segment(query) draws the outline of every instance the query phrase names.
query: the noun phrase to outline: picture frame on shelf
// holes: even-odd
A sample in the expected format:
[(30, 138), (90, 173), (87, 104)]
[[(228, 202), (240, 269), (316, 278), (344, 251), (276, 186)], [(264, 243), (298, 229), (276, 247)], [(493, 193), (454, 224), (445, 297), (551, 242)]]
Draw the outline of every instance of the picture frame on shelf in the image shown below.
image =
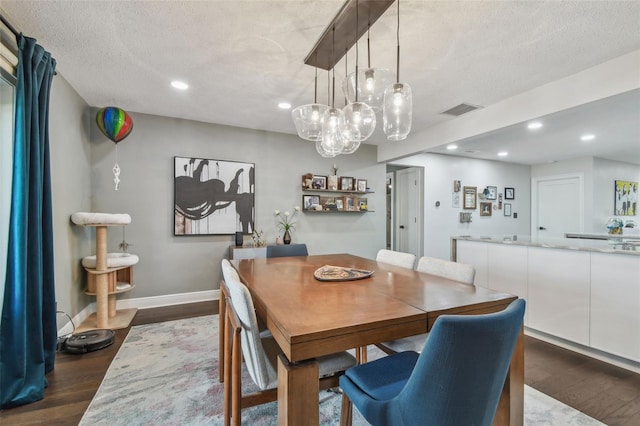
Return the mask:
[(363, 179), (357, 179), (357, 181), (356, 190), (359, 192), (366, 192), (367, 186), (367, 180)]
[(463, 209), (470, 209), (475, 210), (477, 207), (477, 187), (465, 186), (463, 188)]
[(339, 211), (343, 211), (344, 209), (343, 199), (339, 198), (336, 198), (335, 201), (336, 209)]
[(358, 201), (358, 210), (361, 211), (368, 211), (368, 199), (366, 198), (359, 198)]
[(511, 203), (504, 203), (504, 216), (511, 216)]
[(353, 177), (346, 177), (342, 176), (344, 177), (340, 177), (340, 190), (345, 191), (350, 191), (354, 190), (353, 181)]
[(488, 191), (485, 198), (488, 200), (496, 200), (497, 196), (497, 187), (495, 186), (487, 186), (487, 189)]
[(314, 195), (303, 195), (303, 210), (317, 210), (316, 206), (320, 205), (320, 196)]
[(480, 202), (480, 216), (491, 216), (492, 214), (492, 203), (490, 202)]
[(327, 176), (318, 175), (314, 175), (312, 179), (312, 189), (326, 190), (327, 188)]
[(355, 197), (349, 195), (345, 195), (344, 197), (343, 195), (343, 200), (344, 210), (347, 211), (357, 211), (356, 208), (356, 204)]
[(336, 175), (329, 175), (327, 181), (327, 189), (333, 191), (337, 191), (338, 189), (338, 176)]
[(505, 187), (505, 191), (504, 192), (505, 196), (505, 200), (514, 200), (515, 198), (515, 189), (512, 187)]

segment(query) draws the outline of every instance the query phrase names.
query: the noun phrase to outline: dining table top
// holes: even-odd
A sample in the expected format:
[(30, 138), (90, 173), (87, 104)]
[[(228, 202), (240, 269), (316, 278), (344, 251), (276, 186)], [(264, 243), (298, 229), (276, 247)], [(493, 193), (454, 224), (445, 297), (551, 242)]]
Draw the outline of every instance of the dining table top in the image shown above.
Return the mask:
[[(500, 310), (518, 297), (512, 295), (462, 283), (349, 254), (329, 254), (308, 256), (235, 260), (231, 262), (252, 294), (258, 315), (264, 319), (290, 361), (296, 361), (323, 354), (318, 352), (325, 342), (331, 342), (323, 352), (329, 353), (352, 347), (354, 339), (361, 339), (362, 345), (429, 331), (438, 316), (444, 314), (477, 314)], [(373, 275), (364, 279), (349, 281), (320, 281), (314, 277), (314, 271), (326, 265), (373, 271)], [(344, 344), (338, 343), (343, 335)]]

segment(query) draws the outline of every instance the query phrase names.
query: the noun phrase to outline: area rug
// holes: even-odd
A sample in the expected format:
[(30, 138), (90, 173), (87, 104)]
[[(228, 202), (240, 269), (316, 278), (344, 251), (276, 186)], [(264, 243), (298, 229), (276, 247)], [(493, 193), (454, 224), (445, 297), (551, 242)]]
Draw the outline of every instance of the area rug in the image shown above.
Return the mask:
[[(223, 386), (218, 381), (219, 374), (218, 357), (218, 316), (214, 315), (132, 327), (107, 372), (99, 389), (80, 422), (82, 426), (101, 425), (221, 425), (223, 421)], [(601, 425), (603, 424), (570, 407), (525, 385), (525, 425), (576, 425), (582, 426)], [(277, 424), (277, 406), (275, 402), (242, 410), (242, 424), (259, 426)], [(324, 390), (320, 395), (320, 423), (327, 426), (339, 424), (341, 395)], [(243, 391), (250, 392), (257, 389), (243, 367)], [(353, 424), (359, 426), (369, 424), (354, 410)], [(382, 353), (370, 345), (369, 355), (370, 359), (378, 358)]]

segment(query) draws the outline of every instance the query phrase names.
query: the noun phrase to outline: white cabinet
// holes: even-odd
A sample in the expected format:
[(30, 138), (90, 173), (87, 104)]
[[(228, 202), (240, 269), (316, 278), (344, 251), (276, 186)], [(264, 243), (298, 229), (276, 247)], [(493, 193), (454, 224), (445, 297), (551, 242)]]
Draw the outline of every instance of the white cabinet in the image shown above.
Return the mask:
[(457, 240), (456, 245), (456, 259), (451, 259), (461, 263), (473, 265), (476, 271), (474, 280), (474, 284), (477, 286), (489, 288), (488, 281), (487, 266), (488, 268), (488, 246), (493, 244), (480, 242)]
[(592, 253), (591, 258), (591, 327), (590, 334), (592, 347), (640, 362), (640, 296), (640, 257)]
[(589, 345), (590, 274), (590, 253), (586, 252), (536, 247), (528, 247), (528, 325), (533, 328), (584, 345)]
[[(528, 275), (527, 271), (528, 257), (528, 248), (525, 246), (513, 246), (506, 244), (488, 244), (487, 263), (488, 287), (493, 290), (504, 292), (516, 295), (520, 298), (525, 299), (529, 304), (528, 295)], [(528, 306), (525, 312), (525, 325), (528, 325)]]
[(252, 259), (255, 258), (266, 258), (266, 247), (246, 247), (240, 246), (240, 247), (231, 245), (229, 248), (229, 256), (230, 260)]

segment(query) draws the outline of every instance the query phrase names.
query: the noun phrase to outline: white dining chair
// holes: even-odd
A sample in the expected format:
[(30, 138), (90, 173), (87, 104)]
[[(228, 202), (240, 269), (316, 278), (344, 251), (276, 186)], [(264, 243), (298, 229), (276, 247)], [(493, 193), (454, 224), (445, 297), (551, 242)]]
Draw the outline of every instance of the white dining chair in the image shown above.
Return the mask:
[(415, 262), (416, 257), (414, 254), (390, 250), (384, 249), (380, 249), (377, 254), (376, 261), (390, 264), (410, 269), (413, 269)]
[[(475, 272), (475, 268), (471, 265), (430, 257), (423, 256), (419, 260), (415, 270), (470, 285), (474, 285)], [(410, 351), (421, 352), (428, 337), (428, 333), (416, 335), (377, 344), (378, 347), (388, 354), (391, 354), (404, 351)]]
[[(259, 332), (257, 319), (252, 298), (248, 289), (230, 269), (234, 269), (226, 259), (222, 261), (223, 271), (227, 270), (225, 281), (229, 295), (226, 312), (224, 382), (224, 425), (229, 425), (232, 420), (234, 425), (241, 425), (241, 409), (277, 400), (277, 357), (283, 353), (272, 335)], [(356, 365), (356, 359), (346, 351), (328, 355), (316, 358), (319, 364), (320, 390), (337, 387), (339, 377), (347, 369)], [(242, 359), (244, 359), (249, 374), (260, 391), (242, 396), (241, 369)]]

